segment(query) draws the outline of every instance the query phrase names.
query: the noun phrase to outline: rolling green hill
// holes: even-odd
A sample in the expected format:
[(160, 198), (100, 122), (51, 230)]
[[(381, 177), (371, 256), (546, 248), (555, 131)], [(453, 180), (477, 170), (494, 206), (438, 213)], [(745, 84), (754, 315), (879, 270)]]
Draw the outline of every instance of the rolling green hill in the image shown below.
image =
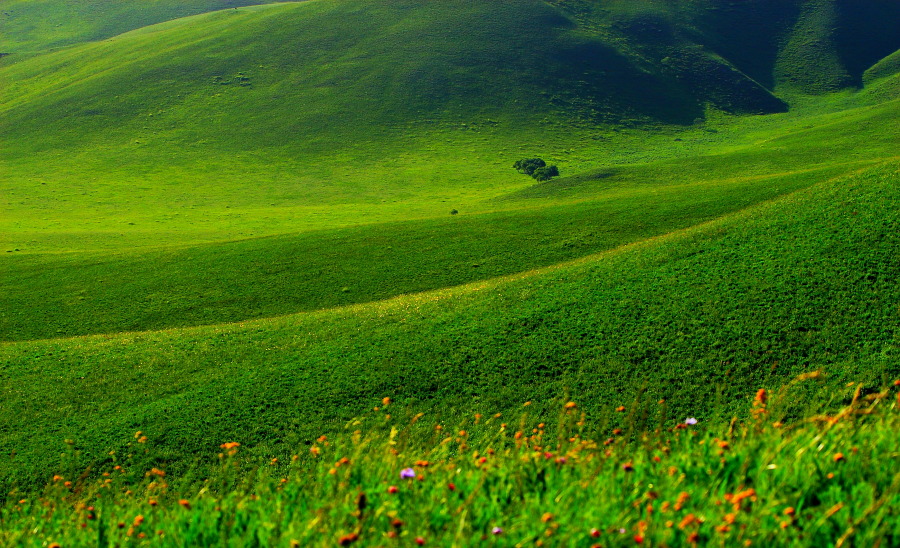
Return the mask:
[(91, 333), (141, 330), (242, 320), (389, 298), (395, 295), (445, 287), (546, 266), (697, 224), (896, 155), (900, 110), (895, 102), (781, 123), (782, 135), (760, 142), (745, 134), (743, 146), (724, 152), (622, 167), (537, 184), (487, 202), (501, 211), (325, 230), (169, 249), (110, 252), (10, 254), (3, 263), (5, 283), (0, 284), (0, 337), (9, 341)]
[(774, 386), (811, 368), (824, 368), (837, 382), (852, 380), (879, 386), (898, 375), (898, 220), (898, 166), (896, 161), (806, 189), (703, 225), (540, 271), (374, 303), (245, 323), (188, 329), (2, 344), (4, 405), (18, 411), (3, 418), (3, 476), (27, 481), (56, 461), (66, 438), (74, 439), (85, 463), (126, 442), (130, 432), (142, 429), (162, 447), (172, 471), (227, 439), (237, 439), (269, 456), (338, 427), (384, 395), (452, 421), (459, 411), (508, 410), (526, 400), (549, 403), (566, 389), (576, 394), (588, 412), (632, 401), (643, 388), (645, 401), (672, 400), (674, 416), (708, 416), (716, 401), (727, 414), (741, 408), (745, 400), (735, 399), (759, 386)]
[[(0, 419), (0, 485), (41, 485), (71, 439), (77, 467), (98, 462), (140, 429), (153, 438), (168, 469), (176, 473), (226, 440), (239, 438), (255, 455), (280, 455), (342, 425), (386, 395), (450, 421), (473, 410), (504, 411), (533, 399), (540, 414), (568, 389), (589, 414), (636, 399), (671, 399), (675, 415), (713, 419), (746, 408), (745, 395), (813, 369), (827, 369), (836, 383), (858, 381), (870, 388), (898, 375), (898, 161), (900, 94), (896, 1), (872, 0), (855, 12), (849, 0), (647, 2), (574, 0), (433, 1), (324, 0), (245, 6), (240, 2), (100, 2), (15, 1), (4, 4), (4, 47), (13, 54), (0, 60), (0, 388), (5, 412)], [(512, 169), (513, 161), (537, 155), (560, 167), (564, 176), (539, 184)]]
[(138, 1), (106, 0), (5, 0), (0, 11), (0, 52), (13, 56), (12, 62), (21, 56), (53, 48), (58, 48), (82, 42), (106, 39), (131, 30), (166, 21), (206, 12), (249, 5), (269, 3), (264, 0), (142, 0)]
[[(110, 39), (33, 57), (0, 70), (7, 91), (2, 97), (3, 227), (5, 251), (0, 338), (13, 340), (232, 321), (368, 301), (541, 267), (694, 224), (894, 154), (896, 104), (841, 110), (835, 106), (790, 113), (767, 123), (729, 119), (700, 126), (659, 126), (659, 121), (693, 121), (712, 94), (740, 102), (742, 85), (701, 83), (718, 72), (688, 58), (704, 57), (743, 67), (739, 54), (777, 42), (795, 17), (767, 4), (753, 12), (734, 4), (660, 6), (611, 3), (604, 11), (562, 1), (563, 13), (538, 0), (489, 4), (317, 0), (219, 11), (150, 26)], [(574, 176), (535, 187), (508, 167), (514, 160), (539, 152)], [(658, 191), (670, 196), (637, 226), (629, 212), (659, 199)], [(762, 24), (761, 12), (778, 22), (766, 32), (748, 32)], [(652, 39), (659, 24), (671, 30), (669, 39)], [(890, 57), (870, 73), (889, 75)], [(641, 129), (623, 132), (621, 122), (642, 122)], [(750, 13), (758, 16), (745, 26), (732, 24)], [(385, 249), (376, 259), (367, 252), (373, 244)], [(668, 69), (653, 60), (652, 55), (669, 57)], [(671, 72), (674, 63), (699, 73)], [(450, 208), (464, 213), (450, 220)]]

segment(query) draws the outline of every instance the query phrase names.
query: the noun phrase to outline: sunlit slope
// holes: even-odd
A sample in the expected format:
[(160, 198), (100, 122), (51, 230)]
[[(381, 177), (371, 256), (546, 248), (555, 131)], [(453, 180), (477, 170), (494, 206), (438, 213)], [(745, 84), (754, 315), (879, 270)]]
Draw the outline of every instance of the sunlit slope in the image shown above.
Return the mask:
[(5, 477), (39, 477), (64, 449), (68, 437), (88, 461), (124, 444), (137, 429), (145, 431), (166, 449), (168, 470), (231, 439), (264, 453), (311, 440), (371, 406), (374, 397), (392, 396), (401, 404), (416, 399), (418, 410), (432, 407), (439, 416), (517, 408), (525, 400), (544, 402), (570, 388), (586, 411), (630, 402), (642, 387), (647, 402), (665, 398), (673, 402), (670, 416), (708, 418), (709, 405), (718, 398), (727, 412), (756, 387), (777, 385), (810, 367), (825, 367), (838, 381), (859, 380), (877, 385), (897, 375), (898, 329), (900, 214), (894, 205), (900, 197), (900, 166), (895, 162), (808, 189), (705, 225), (541, 272), (365, 305), (234, 325), (38, 342), (4, 343), (1, 347), (3, 405), (17, 411), (0, 415), (1, 445)]
[[(482, 201), (522, 189), (528, 182), (508, 168), (520, 157), (541, 155), (570, 175), (603, 167), (621, 143), (604, 139), (611, 125), (688, 124), (703, 116), (707, 102), (738, 113), (783, 110), (785, 105), (772, 95), (775, 60), (751, 66), (751, 59), (777, 57), (784, 32), (800, 18), (798, 6), (763, 3), (751, 10), (743, 3), (692, 2), (672, 5), (612, 1), (603, 11), (590, 2), (556, 2), (557, 6), (535, 0), (474, 3), (365, 0), (316, 0), (300, 3), (236, 8), (167, 22), (97, 42), (39, 55), (0, 68), (0, 135), (5, 145), (0, 153), (0, 225), (11, 250), (39, 251), (208, 242), (340, 226), (445, 215), (449, 210), (489, 211)], [(879, 48), (854, 57), (860, 66), (874, 61), (894, 35), (877, 30)], [(890, 19), (890, 3), (881, 11), (864, 10), (869, 19)], [(815, 77), (817, 62), (803, 68)], [(593, 5), (587, 16), (575, 7)], [(677, 154), (671, 144), (662, 156)]]
[(95, 41), (111, 37), (127, 31), (153, 24), (205, 12), (253, 4), (266, 4), (265, 0), (34, 0), (4, 0), (0, 13), (0, 52), (13, 56), (8, 60), (15, 62), (22, 55), (87, 41)]
[[(56, 254), (7, 253), (0, 263), (0, 340), (18, 340), (237, 321), (382, 299), (401, 294), (445, 287), (545, 266), (691, 226), (895, 156), (900, 139), (900, 110), (895, 102), (814, 116), (773, 120), (765, 126), (707, 148), (719, 153), (641, 164), (613, 166), (530, 186), (483, 204), (499, 211), (479, 214), (443, 215), (432, 219), (361, 226), (174, 249)], [(82, 236), (99, 241), (104, 234)]]
[[(4, 138), (2, 186), (15, 231), (34, 233), (13, 247), (41, 247), (42, 235), (64, 232), (134, 233), (156, 240), (205, 241), (258, 233), (262, 225), (271, 233), (323, 224), (342, 225), (406, 215), (431, 216), (525, 184), (508, 166), (520, 155), (562, 155), (576, 141), (591, 143), (588, 128), (573, 129), (572, 123), (587, 119), (662, 119), (688, 122), (703, 111), (699, 102), (633, 65), (611, 46), (573, 32), (574, 24), (552, 7), (536, 0), (490, 3), (314, 0), (310, 2), (221, 11), (149, 27), (108, 40), (35, 57), (0, 70), (4, 92), (0, 109), (0, 137)], [(576, 168), (587, 161), (584, 157), (569, 161), (563, 169)]]

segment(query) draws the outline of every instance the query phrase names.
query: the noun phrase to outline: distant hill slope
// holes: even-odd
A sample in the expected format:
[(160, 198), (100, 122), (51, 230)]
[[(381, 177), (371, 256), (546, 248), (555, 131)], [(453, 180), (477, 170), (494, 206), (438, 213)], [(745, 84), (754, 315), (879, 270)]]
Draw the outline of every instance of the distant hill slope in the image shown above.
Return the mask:
[(697, 93), (721, 107), (734, 110), (770, 110), (778, 106), (753, 84), (767, 90), (819, 93), (851, 86), (861, 86), (863, 71), (900, 47), (900, 34), (896, 31), (900, 16), (900, 3), (890, 0), (708, 0), (664, 2), (644, 2), (585, 0), (550, 0), (595, 28), (617, 36), (645, 55), (648, 62), (658, 70), (669, 71), (695, 89)]
[(101, 40), (132, 30), (157, 23), (206, 12), (255, 4), (265, 4), (272, 0), (5, 0), (0, 7), (0, 52), (16, 55), (66, 46), (82, 42)]
[[(708, 103), (736, 113), (784, 111), (787, 104), (774, 95), (776, 67), (789, 68), (784, 49), (800, 24), (820, 11), (796, 2), (683, 2), (679, 3), (510, 0), (499, 2), (383, 0), (314, 0), (225, 10), (160, 23), (102, 40), (0, 64), (0, 194), (11, 197), (7, 216), (16, 219), (14, 248), (40, 247), (46, 232), (68, 230), (71, 237), (103, 231), (115, 237), (152, 224), (154, 234), (204, 230), (203, 242), (223, 237), (223, 225), (241, 227), (265, 211), (270, 232), (297, 230), (334, 216), (338, 205), (353, 204), (334, 225), (384, 218), (381, 212), (420, 200), (432, 200), (419, 216), (472, 204), (471, 196), (511, 191), (516, 179), (507, 166), (520, 155), (542, 154), (568, 171), (594, 169), (604, 161), (598, 128), (692, 123), (704, 117)], [(86, 29), (107, 15), (126, 8), (135, 25), (176, 14), (171, 2), (102, 4), (89, 13), (80, 10), (89, 4), (52, 4), (35, 0), (6, 6), (68, 15), (67, 24)], [(878, 21), (891, 20), (894, 3), (877, 2), (852, 21), (872, 21), (873, 45), (843, 50), (844, 33), (828, 43), (829, 58), (854, 58), (848, 67), (864, 67), (897, 40)], [(815, 81), (830, 82), (818, 60), (798, 64)], [(178, 4), (178, 9), (209, 9), (222, 4)], [(226, 237), (260, 233), (259, 229), (236, 229)], [(843, 9), (820, 12), (840, 21)], [(171, 228), (175, 214), (188, 221)]]

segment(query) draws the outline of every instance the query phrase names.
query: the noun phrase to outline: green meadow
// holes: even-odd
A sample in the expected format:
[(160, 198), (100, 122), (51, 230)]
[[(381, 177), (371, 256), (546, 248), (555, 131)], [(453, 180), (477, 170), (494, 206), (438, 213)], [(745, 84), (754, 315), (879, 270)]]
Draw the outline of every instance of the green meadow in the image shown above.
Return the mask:
[[(59, 470), (42, 494), (14, 494), (0, 510), (0, 541), (23, 546), (118, 545), (450, 546), (625, 546), (754, 545), (791, 546), (893, 543), (899, 536), (897, 507), (900, 502), (900, 478), (889, 465), (897, 460), (895, 435), (898, 419), (895, 386), (861, 397), (859, 389), (847, 388), (831, 394), (821, 389), (821, 375), (806, 375), (776, 393), (756, 392), (752, 419), (709, 429), (690, 417), (672, 428), (649, 430), (629, 442), (640, 406), (622, 410), (626, 429), (611, 429), (602, 421), (586, 419), (575, 401), (561, 402), (552, 427), (530, 413), (528, 403), (510, 415), (473, 415), (456, 424), (435, 423), (431, 416), (395, 410), (394, 402), (373, 400), (376, 409), (349, 422), (338, 435), (320, 437), (302, 453), (309, 458), (273, 459), (241, 473), (243, 446), (236, 442), (221, 443), (216, 462), (189, 479), (172, 477), (163, 468), (143, 466), (155, 443), (139, 431), (122, 453), (115, 453), (94, 480)], [(785, 402), (799, 394), (824, 398), (847, 395), (849, 404), (833, 414), (819, 414), (789, 427), (782, 423)]]
[[(137, 544), (333, 545), (352, 533), (362, 545), (413, 544), (417, 535), (436, 545), (635, 545), (637, 535), (659, 546), (775, 543), (790, 546), (897, 541), (890, 505), (899, 488), (888, 464), (900, 448), (890, 434), (897, 409), (888, 386), (900, 376), (900, 41), (895, 32), (900, 6), (880, 0), (633, 2), (613, 0), (394, 1), (316, 0), (249, 5), (239, 1), (76, 2), (16, 0), (3, 4), (0, 32), (0, 382), (0, 494), (0, 543)], [(474, 414), (518, 417), (529, 400), (528, 417), (562, 440), (574, 429), (560, 405), (577, 401), (582, 439), (599, 442), (571, 471), (529, 456), (532, 448), (471, 421)], [(807, 473), (822, 462), (802, 460), (767, 479), (762, 454), (780, 457), (835, 431), (848, 460), (833, 489)], [(401, 455), (440, 462), (415, 497), (370, 495), (374, 510), (357, 509), (359, 492), (382, 492), (401, 465), (389, 424), (403, 432)], [(705, 500), (694, 523), (633, 512), (653, 482), (673, 502), (681, 490)], [(441, 443), (433, 425), (470, 430), (480, 459), (489, 448), (506, 455), (492, 476), (459, 441)], [(756, 488), (762, 514), (739, 514), (720, 531), (725, 494)], [(515, 161), (536, 156), (560, 168), (561, 175), (541, 183), (512, 169)], [(623, 463), (650, 464), (662, 450), (686, 475), (622, 474)], [(444, 487), (458, 461), (471, 488), (449, 515)], [(791, 390), (763, 421), (751, 397), (760, 388), (776, 393)], [(403, 421), (421, 412), (428, 427), (403, 425), (371, 410), (386, 396)], [(309, 452), (321, 435), (340, 437), (324, 460)], [(705, 451), (727, 434), (735, 447), (735, 459)], [(622, 511), (580, 509), (601, 498)], [(241, 442), (236, 455), (215, 456), (225, 442)], [(161, 507), (143, 507), (162, 481)], [(329, 472), (340, 456), (350, 456), (352, 469)], [(818, 417), (847, 411), (820, 432)], [(312, 499), (293, 515), (274, 508)], [(390, 525), (390, 519), (412, 520), (420, 530)], [(127, 453), (129, 476), (112, 474)], [(554, 440), (554, 460), (571, 448)], [(689, 416), (700, 426), (671, 430)], [(616, 430), (613, 453), (601, 444)], [(842, 508), (853, 516), (830, 526)], [(869, 461), (849, 459), (851, 445)]]

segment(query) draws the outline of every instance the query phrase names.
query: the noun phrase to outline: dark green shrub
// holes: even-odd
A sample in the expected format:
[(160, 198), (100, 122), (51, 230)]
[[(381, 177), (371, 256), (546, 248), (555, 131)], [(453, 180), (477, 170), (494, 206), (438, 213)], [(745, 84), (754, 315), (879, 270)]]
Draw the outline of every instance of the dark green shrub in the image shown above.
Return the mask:
[(535, 170), (532, 174), (533, 178), (539, 181), (546, 181), (550, 179), (559, 175), (559, 171), (556, 165), (552, 165), (550, 166), (540, 167)]
[(516, 161), (513, 166), (517, 170), (521, 173), (529, 175), (533, 175), (536, 170), (546, 166), (546, 164), (544, 160), (540, 158), (531, 158), (529, 159), (524, 159)]

